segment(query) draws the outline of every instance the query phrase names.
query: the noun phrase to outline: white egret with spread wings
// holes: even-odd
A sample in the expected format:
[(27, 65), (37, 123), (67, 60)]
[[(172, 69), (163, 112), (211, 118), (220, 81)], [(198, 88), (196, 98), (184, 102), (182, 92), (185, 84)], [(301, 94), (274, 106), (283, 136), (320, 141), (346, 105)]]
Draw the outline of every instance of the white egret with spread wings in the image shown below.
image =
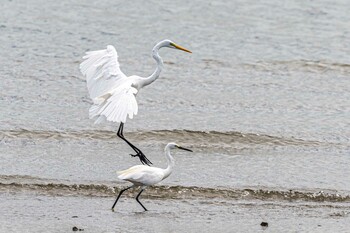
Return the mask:
[(138, 156), (141, 162), (148, 165), (152, 164), (146, 157), (143, 152), (126, 139), (123, 135), (123, 128), (128, 116), (131, 120), (138, 112), (138, 105), (136, 100), (136, 96), (139, 90), (155, 81), (158, 78), (163, 67), (163, 61), (158, 52), (160, 48), (165, 47), (182, 50), (190, 53), (192, 52), (176, 44), (170, 40), (163, 40), (155, 45), (152, 51), (152, 55), (157, 63), (157, 68), (151, 75), (146, 78), (134, 75), (127, 77), (121, 70), (119, 65), (117, 52), (112, 45), (108, 45), (107, 49), (87, 52), (83, 58), (84, 60), (80, 65), (80, 70), (86, 78), (88, 90), (93, 103), (89, 111), (89, 118), (95, 119), (95, 123), (100, 123), (106, 120), (120, 123), (117, 135), (129, 145), (136, 153), (135, 155), (131, 154), (133, 157)]

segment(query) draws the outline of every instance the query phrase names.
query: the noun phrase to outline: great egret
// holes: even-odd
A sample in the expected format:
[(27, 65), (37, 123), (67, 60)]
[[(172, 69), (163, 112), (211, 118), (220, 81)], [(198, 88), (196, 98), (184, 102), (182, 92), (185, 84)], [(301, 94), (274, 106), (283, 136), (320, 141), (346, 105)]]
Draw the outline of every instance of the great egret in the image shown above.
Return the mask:
[(155, 167), (151, 167), (144, 165), (137, 165), (129, 168), (129, 169), (117, 172), (119, 179), (128, 181), (134, 184), (133, 185), (121, 190), (117, 198), (112, 207), (113, 212), (115, 206), (123, 192), (131, 188), (136, 187), (141, 187), (141, 190), (136, 197), (137, 202), (142, 206), (145, 211), (147, 210), (142, 203), (138, 199), (141, 194), (146, 187), (156, 184), (168, 177), (172, 172), (175, 162), (173, 158), (170, 153), (170, 149), (180, 149), (192, 152), (190, 149), (184, 148), (180, 146), (175, 143), (168, 143), (165, 149), (165, 155), (167, 159), (167, 168), (165, 169)]
[(107, 49), (87, 52), (83, 58), (84, 60), (80, 65), (80, 70), (86, 78), (89, 95), (93, 101), (93, 105), (89, 110), (89, 115), (90, 119), (95, 119), (95, 124), (103, 122), (105, 120), (113, 122), (119, 122), (120, 124), (117, 135), (129, 145), (136, 153), (135, 155), (130, 155), (139, 157), (141, 162), (148, 165), (152, 164), (146, 157), (143, 152), (127, 140), (123, 135), (123, 128), (128, 115), (131, 120), (138, 111), (138, 106), (136, 100), (136, 96), (139, 90), (155, 81), (158, 78), (163, 67), (163, 62), (158, 52), (160, 48), (165, 47), (182, 50), (190, 53), (192, 52), (176, 44), (170, 40), (163, 40), (155, 45), (152, 51), (152, 55), (157, 63), (157, 68), (150, 76), (145, 78), (134, 75), (127, 77), (120, 69), (117, 52), (112, 45), (108, 45)]

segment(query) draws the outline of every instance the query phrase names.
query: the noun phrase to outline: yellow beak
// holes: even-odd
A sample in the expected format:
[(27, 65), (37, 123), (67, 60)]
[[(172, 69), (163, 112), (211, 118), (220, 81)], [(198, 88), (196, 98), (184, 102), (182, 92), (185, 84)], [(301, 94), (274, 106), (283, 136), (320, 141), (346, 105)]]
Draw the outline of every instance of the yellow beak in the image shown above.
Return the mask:
[(190, 53), (193, 53), (191, 51), (185, 48), (174, 43), (171, 43), (171, 45), (180, 50)]

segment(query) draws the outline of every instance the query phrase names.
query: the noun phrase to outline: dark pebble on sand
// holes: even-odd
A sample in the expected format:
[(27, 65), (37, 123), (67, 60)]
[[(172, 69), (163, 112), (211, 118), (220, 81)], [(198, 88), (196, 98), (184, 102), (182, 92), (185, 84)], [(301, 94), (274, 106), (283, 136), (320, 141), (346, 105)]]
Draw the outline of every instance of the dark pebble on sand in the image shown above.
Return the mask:
[(75, 225), (72, 229), (72, 231), (84, 231), (84, 229), (77, 228)]
[(260, 225), (264, 227), (268, 227), (268, 222), (261, 222), (261, 224)]

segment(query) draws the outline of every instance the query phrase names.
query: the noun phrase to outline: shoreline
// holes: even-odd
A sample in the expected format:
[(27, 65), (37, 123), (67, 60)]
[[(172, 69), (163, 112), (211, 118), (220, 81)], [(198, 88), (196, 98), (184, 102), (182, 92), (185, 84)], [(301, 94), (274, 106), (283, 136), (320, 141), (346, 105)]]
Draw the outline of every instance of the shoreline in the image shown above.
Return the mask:
[[(74, 226), (87, 232), (192, 232), (210, 231), (223, 232), (261, 232), (267, 229), (272, 232), (293, 232), (297, 231), (328, 232), (345, 232), (349, 229), (350, 203), (342, 206), (326, 205), (313, 202), (311, 206), (296, 202), (292, 203), (274, 201), (253, 201), (231, 200), (215, 198), (185, 199), (152, 199), (144, 198), (143, 202), (150, 210), (144, 213), (133, 198), (124, 195), (116, 207), (116, 211), (112, 212), (110, 208), (113, 203), (114, 197), (62, 196), (49, 196), (26, 191), (22, 192), (13, 191), (8, 193), (1, 193), (0, 196), (3, 214), (0, 223), (0, 231), (5, 232), (71, 232)], [(268, 222), (268, 227), (259, 226), (263, 222)], [(14, 223), (14, 219), (20, 220)]]

